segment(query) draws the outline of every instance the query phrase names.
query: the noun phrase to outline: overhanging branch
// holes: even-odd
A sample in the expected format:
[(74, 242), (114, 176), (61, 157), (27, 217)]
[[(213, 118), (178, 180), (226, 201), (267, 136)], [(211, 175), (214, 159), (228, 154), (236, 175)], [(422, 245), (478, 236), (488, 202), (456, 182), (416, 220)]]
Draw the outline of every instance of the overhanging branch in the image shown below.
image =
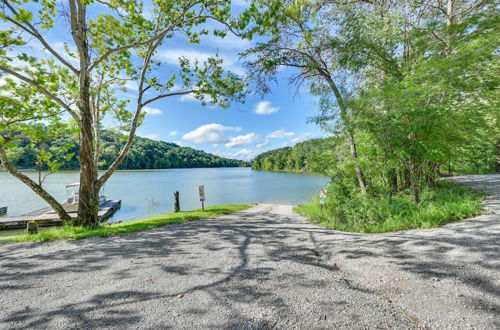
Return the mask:
[(197, 90), (187, 90), (189, 91), (176, 92), (168, 93), (159, 95), (148, 100), (143, 102), (142, 105), (142, 106), (146, 106), (148, 104), (160, 99), (172, 96), (176, 96), (185, 95), (195, 92)]
[[(70, 69), (74, 73), (78, 75), (79, 71), (50, 46), (50, 45), (43, 37), (40, 33), (33, 25), (28, 22), (25, 22), (26, 26), (6, 15), (5, 14), (5, 19), (6, 19), (34, 37), (39, 40), (46, 49), (64, 65)], [(9, 9), (14, 15), (18, 15), (17, 11), (7, 0), (1, 0)]]
[(79, 118), (76, 112), (75, 112), (64, 102), (57, 96), (55, 95), (43, 86), (38, 83), (32, 79), (29, 78), (7, 67), (0, 65), (0, 70), (6, 73), (10, 74), (19, 79), (37, 88), (41, 92), (53, 100), (71, 114), (73, 118), (77, 121), (79, 121)]

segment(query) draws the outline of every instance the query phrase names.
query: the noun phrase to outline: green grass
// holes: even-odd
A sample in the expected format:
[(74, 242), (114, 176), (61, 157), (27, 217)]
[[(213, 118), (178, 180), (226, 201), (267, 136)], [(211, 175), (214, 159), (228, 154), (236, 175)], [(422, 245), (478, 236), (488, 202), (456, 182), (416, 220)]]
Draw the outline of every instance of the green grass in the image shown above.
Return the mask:
[(423, 191), (421, 203), (417, 205), (412, 202), (408, 192), (393, 197), (392, 201), (383, 196), (359, 197), (349, 205), (340, 206), (341, 210), (332, 211), (333, 204), (328, 205), (329, 210), (320, 211), (319, 198), (315, 197), (311, 202), (296, 207), (294, 211), (307, 217), (313, 222), (322, 226), (348, 232), (373, 233), (389, 232), (400, 230), (434, 228), (443, 224), (468, 218), (480, 214), (483, 210), (479, 203), (484, 199), (484, 195), (469, 188), (457, 185), (450, 182), (438, 182), (434, 188)]
[(0, 238), (3, 237), (7, 236), (11, 236), (21, 234), (25, 232), (25, 229), (8, 229), (6, 230), (0, 230)]
[(169, 213), (138, 220), (113, 224), (106, 224), (95, 228), (77, 227), (68, 225), (59, 227), (54, 227), (44, 228), (37, 234), (30, 235), (25, 233), (7, 238), (3, 239), (4, 241), (17, 242), (35, 242), (56, 240), (60, 239), (77, 240), (93, 236), (106, 237), (113, 235), (122, 235), (143, 230), (151, 229), (171, 224), (186, 222), (195, 220), (211, 218), (240, 211), (249, 208), (251, 205), (243, 204), (237, 205), (213, 206), (206, 207), (204, 212), (200, 209), (176, 213)]

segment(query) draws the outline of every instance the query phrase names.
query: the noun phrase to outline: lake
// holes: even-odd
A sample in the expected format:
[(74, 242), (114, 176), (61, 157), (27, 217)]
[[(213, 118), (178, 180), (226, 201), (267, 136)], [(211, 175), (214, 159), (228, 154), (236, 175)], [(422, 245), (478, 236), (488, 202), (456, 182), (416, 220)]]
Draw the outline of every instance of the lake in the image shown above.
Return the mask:
[[(143, 170), (119, 171), (115, 172), (105, 185), (104, 192), (109, 199), (122, 199), (122, 207), (113, 217), (111, 221), (128, 221), (173, 211), (174, 198), (173, 193), (179, 190), (180, 196), (181, 210), (190, 210), (202, 207), (198, 195), (198, 185), (205, 185), (206, 205), (238, 204), (254, 202), (269, 203), (299, 204), (307, 201), (323, 187), (330, 180), (323, 176), (311, 174), (255, 171), (249, 168), (197, 168), (189, 169)], [(0, 206), (8, 206), (8, 215), (12, 216), (24, 214), (47, 206), (47, 204), (20, 181), (6, 172), (0, 172)], [(66, 185), (78, 181), (80, 173), (71, 171), (55, 173), (47, 177), (43, 185), (57, 200), (62, 201), (66, 199)], [(24, 172), (32, 178), (37, 177), (37, 172)]]

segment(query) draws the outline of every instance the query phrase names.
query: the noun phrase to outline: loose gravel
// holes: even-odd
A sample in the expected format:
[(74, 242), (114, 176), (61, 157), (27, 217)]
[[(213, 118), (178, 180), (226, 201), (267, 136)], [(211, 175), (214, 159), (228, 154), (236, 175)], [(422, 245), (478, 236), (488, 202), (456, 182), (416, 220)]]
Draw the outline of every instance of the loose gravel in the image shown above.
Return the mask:
[(486, 212), (482, 216), (430, 230), (419, 230), (370, 235), (339, 232), (317, 227), (291, 211), (291, 206), (262, 204), (245, 211), (222, 217), (173, 225), (129, 235), (104, 238), (93, 238), (72, 242), (5, 244), (0, 247), (0, 329), (119, 328), (149, 329), (160, 328), (191, 329), (297, 329), (364, 328), (401, 329), (435, 328), (450, 329), (494, 329), (500, 327), (500, 175), (459, 177), (453, 178), (464, 184), (487, 191), (491, 195), (485, 202)]

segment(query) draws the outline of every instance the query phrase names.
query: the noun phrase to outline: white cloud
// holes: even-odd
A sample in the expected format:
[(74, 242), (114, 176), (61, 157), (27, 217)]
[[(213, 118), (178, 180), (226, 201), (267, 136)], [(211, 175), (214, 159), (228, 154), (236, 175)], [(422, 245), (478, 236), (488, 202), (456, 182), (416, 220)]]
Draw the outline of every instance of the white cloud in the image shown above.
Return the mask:
[(183, 102), (192, 102), (201, 101), (197, 99), (196, 99), (193, 94), (185, 94), (180, 97), (180, 101)]
[(254, 111), (257, 114), (261, 115), (265, 115), (275, 113), (279, 111), (280, 107), (273, 107), (270, 101), (261, 101), (255, 106)]
[(233, 127), (225, 126), (215, 123), (204, 125), (199, 127), (194, 130), (183, 135), (183, 139), (190, 142), (200, 144), (208, 143), (213, 144), (225, 143), (230, 142), (230, 138), (225, 135), (225, 132), (230, 131), (240, 131), (242, 127)]
[(245, 7), (249, 7), (249, 2), (248, 2), (244, 0), (232, 0), (231, 3), (232, 5), (237, 6)]
[(232, 49), (230, 50), (239, 49), (246, 49), (250, 47), (251, 41), (247, 39), (243, 39), (234, 35), (234, 34), (229, 33), (223, 38), (212, 35), (207, 37), (204, 41), (204, 43), (210, 46), (214, 46), (218, 48), (225, 49)]
[(212, 153), (214, 154), (221, 157), (228, 158), (229, 154), (227, 152), (223, 152), (223, 151), (218, 150)]
[(254, 133), (248, 133), (248, 134), (235, 137), (231, 138), (229, 143), (226, 144), (226, 147), (230, 148), (251, 144), (253, 143), (260, 137)]
[(203, 99), (198, 99), (193, 95), (195, 94), (186, 94), (184, 95), (183, 95), (178, 99), (182, 102), (204, 102), (202, 101), (208, 102), (212, 102), (213, 100), (214, 99), (210, 96), (206, 94), (203, 95)]
[(229, 155), (232, 159), (233, 158), (245, 160), (249, 160), (253, 158), (254, 154), (255, 153), (251, 150), (247, 149), (242, 149), (237, 152)]
[(277, 147), (280, 148), (288, 147), (292, 146), (292, 142), (289, 141), (289, 142), (282, 143), (282, 144)]
[[(167, 49), (159, 52), (159, 57), (167, 63), (174, 65), (179, 65), (179, 58), (183, 57), (187, 59), (192, 63), (197, 60), (197, 61), (202, 62), (206, 61), (209, 57), (215, 57), (215, 53), (208, 53), (191, 50), (179, 49)], [(237, 64), (238, 56), (228, 56), (219, 54), (219, 58), (223, 59), (222, 67), (227, 70), (231, 71), (237, 74), (241, 75), (245, 74), (244, 69)]]
[(150, 139), (153, 140), (160, 140), (160, 136), (157, 134), (144, 134), (138, 133), (138, 135), (144, 138)]
[(267, 147), (269, 145), (269, 141), (267, 140), (266, 140), (262, 142), (257, 144), (256, 147), (257, 149), (261, 149)]
[(174, 136), (178, 135), (178, 131), (176, 130), (172, 131), (167, 134), (170, 136)]
[(303, 134), (299, 137), (297, 137), (291, 140), (291, 143), (296, 144), (312, 138), (314, 137), (314, 135), (310, 133), (305, 133), (307, 134)]
[(138, 82), (130, 80), (126, 80), (124, 86), (128, 90), (137, 92), (139, 88)]
[(185, 147), (189, 145), (186, 143), (187, 142), (182, 141), (176, 141), (172, 142), (180, 146)]
[(221, 157), (234, 159), (249, 160), (256, 156), (256, 153), (253, 151), (245, 148), (233, 153), (218, 150), (213, 153)]
[(159, 108), (144, 107), (143, 110), (147, 115), (159, 115), (163, 114), (162, 110), (158, 109)]
[(296, 134), (293, 132), (287, 132), (283, 130), (277, 130), (267, 135), (267, 138), (276, 139), (280, 139), (293, 137)]
[(168, 50), (164, 50), (159, 52), (159, 57), (167, 62), (167, 63), (177, 65), (179, 64), (179, 58), (183, 57), (187, 58), (191, 62), (196, 61), (201, 61), (201, 62), (205, 61), (213, 55), (206, 53), (193, 50), (170, 49)]

